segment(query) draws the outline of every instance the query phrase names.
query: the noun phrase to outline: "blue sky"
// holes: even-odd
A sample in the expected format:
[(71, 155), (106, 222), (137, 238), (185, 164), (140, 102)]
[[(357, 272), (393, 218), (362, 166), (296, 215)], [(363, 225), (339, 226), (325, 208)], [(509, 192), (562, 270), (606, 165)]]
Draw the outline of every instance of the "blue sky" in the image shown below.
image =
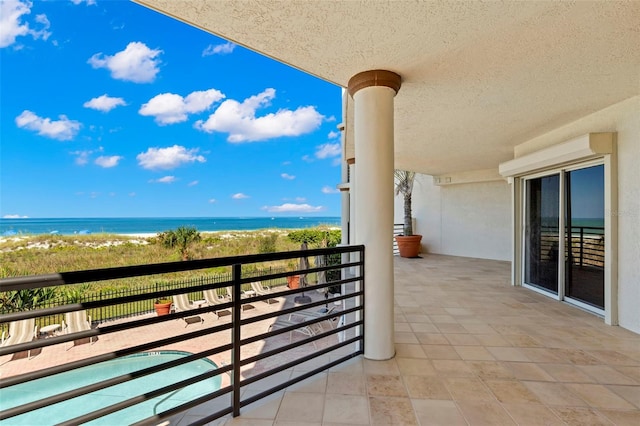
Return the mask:
[(340, 197), (335, 188), (340, 181), (340, 136), (337, 128), (341, 115), (341, 88), (131, 2), (119, 1), (35, 1), (0, 0), (0, 120), (0, 217), (130, 217), (229, 216), (340, 216)]

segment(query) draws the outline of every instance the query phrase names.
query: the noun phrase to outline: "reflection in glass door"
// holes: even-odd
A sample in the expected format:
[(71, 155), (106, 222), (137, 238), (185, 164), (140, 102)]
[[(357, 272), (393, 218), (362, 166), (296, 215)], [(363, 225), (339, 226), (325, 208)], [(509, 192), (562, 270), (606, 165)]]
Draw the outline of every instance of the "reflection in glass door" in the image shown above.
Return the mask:
[(579, 301), (600, 309), (604, 309), (604, 165), (600, 165), (566, 172), (565, 181), (566, 204), (565, 209), (565, 297)]
[(560, 200), (559, 196), (560, 182), (560, 174), (527, 180), (525, 197), (526, 207), (524, 249), (524, 282), (535, 287), (557, 294), (558, 290), (558, 264)]

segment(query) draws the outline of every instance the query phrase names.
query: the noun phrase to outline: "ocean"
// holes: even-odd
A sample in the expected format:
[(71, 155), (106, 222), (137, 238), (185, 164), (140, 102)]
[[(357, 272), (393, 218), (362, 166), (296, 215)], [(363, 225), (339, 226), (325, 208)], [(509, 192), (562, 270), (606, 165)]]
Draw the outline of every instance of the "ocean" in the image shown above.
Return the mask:
[(195, 217), (193, 218), (48, 218), (0, 219), (0, 236), (55, 234), (67, 235), (80, 234), (153, 234), (177, 228), (181, 226), (195, 227), (199, 232), (242, 230), (275, 229), (297, 229), (313, 227), (321, 225), (340, 226), (341, 217)]

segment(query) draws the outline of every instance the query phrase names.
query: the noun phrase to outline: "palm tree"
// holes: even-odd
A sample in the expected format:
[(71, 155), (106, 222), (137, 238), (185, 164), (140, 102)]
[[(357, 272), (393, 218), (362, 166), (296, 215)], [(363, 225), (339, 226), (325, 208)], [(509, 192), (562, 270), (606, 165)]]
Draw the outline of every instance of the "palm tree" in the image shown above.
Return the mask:
[(403, 170), (394, 170), (395, 186), (395, 194), (397, 195), (402, 194), (404, 201), (404, 215), (403, 236), (413, 236), (412, 219), (412, 207), (411, 203), (415, 172)]
[(172, 248), (177, 248), (183, 260), (189, 260), (189, 256), (188, 249), (191, 243), (197, 242), (201, 240), (201, 236), (195, 227), (186, 227), (179, 227), (175, 230), (169, 230), (158, 235), (159, 239), (165, 247)]

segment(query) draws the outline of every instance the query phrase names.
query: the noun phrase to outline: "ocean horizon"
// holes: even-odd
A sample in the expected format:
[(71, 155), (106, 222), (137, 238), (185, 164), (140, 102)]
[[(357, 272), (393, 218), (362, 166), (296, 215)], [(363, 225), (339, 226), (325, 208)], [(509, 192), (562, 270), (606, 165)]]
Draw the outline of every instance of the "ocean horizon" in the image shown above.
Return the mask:
[(314, 227), (322, 225), (333, 226), (340, 226), (341, 218), (330, 216), (297, 216), (295, 217), (181, 217), (159, 218), (155, 217), (145, 218), (141, 217), (125, 218), (0, 218), (0, 236), (57, 234), (62, 235), (91, 234), (153, 234), (177, 228), (181, 226), (195, 227), (199, 232), (233, 231), (243, 231), (265, 229), (300, 229)]

